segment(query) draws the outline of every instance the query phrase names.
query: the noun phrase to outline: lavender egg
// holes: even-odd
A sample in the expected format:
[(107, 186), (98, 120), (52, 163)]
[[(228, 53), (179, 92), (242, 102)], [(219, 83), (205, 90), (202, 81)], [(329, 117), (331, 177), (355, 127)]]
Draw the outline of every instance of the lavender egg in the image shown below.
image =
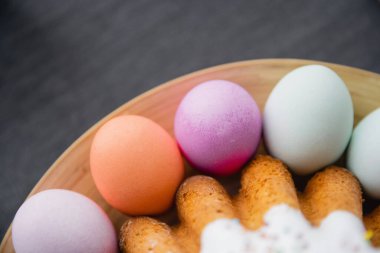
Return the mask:
[(176, 112), (174, 126), (175, 136), (183, 154), (190, 164), (194, 167), (205, 173), (215, 175), (229, 175), (239, 170), (255, 152), (258, 146), (260, 139), (262, 127), (261, 115), (257, 104), (248, 92), (240, 86), (232, 82), (221, 80), (212, 80), (200, 84), (187, 93), (181, 102)]
[(76, 253), (118, 253), (117, 236), (112, 224), (108, 217), (100, 207), (94, 202), (81, 194), (66, 190), (61, 190), (55, 189), (43, 191), (34, 195), (24, 202), (17, 212), (12, 225), (12, 237), (15, 250), (18, 253), (65, 253), (69, 252)]

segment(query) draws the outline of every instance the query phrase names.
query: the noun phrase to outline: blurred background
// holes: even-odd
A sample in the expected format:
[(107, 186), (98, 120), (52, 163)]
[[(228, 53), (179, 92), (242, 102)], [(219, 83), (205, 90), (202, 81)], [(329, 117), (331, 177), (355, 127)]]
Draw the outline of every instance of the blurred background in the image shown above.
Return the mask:
[(1, 0), (0, 5), (0, 237), (2, 238), (16, 211), (38, 180), (59, 155), (77, 138), (97, 121), (122, 104), (145, 91), (173, 78), (202, 68), (234, 61), (263, 58), (299, 58), (319, 60), (352, 66), (380, 73), (380, 3), (376, 0), (325, 0), (263, 1), (255, 0), (185, 1), (71, 0), (60, 1), (46, 0), (33, 1), (23, 0)]

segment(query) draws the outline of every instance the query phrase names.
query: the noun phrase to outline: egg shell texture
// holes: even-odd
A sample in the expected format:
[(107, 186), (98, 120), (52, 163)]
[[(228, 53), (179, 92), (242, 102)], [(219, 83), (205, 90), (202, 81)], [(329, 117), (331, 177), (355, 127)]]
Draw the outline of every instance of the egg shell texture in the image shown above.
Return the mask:
[(380, 108), (367, 115), (354, 129), (347, 155), (347, 167), (356, 175), (366, 191), (368, 193), (373, 197), (380, 198)]
[(252, 155), (255, 151), (259, 143), (261, 132), (261, 119), (260, 112), (255, 102), (249, 93), (237, 84), (223, 80), (213, 80), (202, 83), (191, 90), (183, 99), (180, 104), (176, 113), (175, 122), (175, 135), (178, 142), (184, 155), (191, 164), (202, 171), (207, 173), (219, 175), (227, 175), (237, 171)]
[(116, 233), (111, 222), (105, 213), (95, 202), (80, 194), (71, 191), (55, 189), (53, 190), (48, 190), (38, 193), (26, 200), (17, 212), (12, 225), (12, 236), (14, 247), (17, 253), (85, 253), (89, 252), (94, 253), (114, 253), (118, 252), (118, 246)]
[(151, 120), (140, 116), (129, 115), (114, 118), (109, 121), (98, 130), (92, 144), (90, 157), (91, 171), (97, 188), (108, 203), (115, 208), (125, 213), (132, 215), (154, 214), (163, 212), (170, 207), (176, 190), (184, 176), (184, 170), (183, 161), (176, 143), (172, 137), (160, 126)]
[(311, 65), (298, 68), (288, 74), (280, 80), (271, 93), (265, 106), (263, 119), (264, 123), (264, 133), (265, 143), (270, 154), (284, 161), (294, 171), (299, 174), (308, 174), (336, 161), (343, 153), (349, 141), (352, 132), (354, 115), (351, 97), (345, 84), (335, 72), (328, 68), (320, 65)]

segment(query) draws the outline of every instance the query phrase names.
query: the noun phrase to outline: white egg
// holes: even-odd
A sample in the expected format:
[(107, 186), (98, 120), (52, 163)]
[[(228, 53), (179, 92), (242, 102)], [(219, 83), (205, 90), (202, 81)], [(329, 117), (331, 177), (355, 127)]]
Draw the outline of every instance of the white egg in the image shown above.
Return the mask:
[(308, 174), (334, 162), (342, 155), (349, 141), (352, 132), (354, 115), (352, 100), (346, 85), (338, 75), (329, 68), (319, 65), (310, 65), (295, 69), (282, 78), (270, 94), (264, 109), (264, 136), (266, 145), (270, 154), (282, 160), (294, 171), (299, 174)]
[(347, 167), (356, 175), (366, 191), (373, 197), (380, 198), (380, 108), (367, 115), (354, 129), (347, 155)]

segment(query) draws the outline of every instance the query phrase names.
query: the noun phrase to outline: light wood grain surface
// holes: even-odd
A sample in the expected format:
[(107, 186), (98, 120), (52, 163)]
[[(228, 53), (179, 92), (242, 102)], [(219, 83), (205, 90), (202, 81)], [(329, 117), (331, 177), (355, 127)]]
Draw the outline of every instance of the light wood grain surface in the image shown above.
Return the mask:
[[(335, 70), (347, 84), (353, 99), (355, 111), (355, 123), (380, 105), (380, 75), (359, 69), (338, 65), (313, 61), (289, 59), (269, 59), (265, 60), (258, 60), (246, 61), (222, 65), (199, 71), (170, 81), (135, 98), (114, 111), (100, 121), (85, 133), (64, 152), (35, 186), (30, 195), (46, 189), (57, 188), (69, 189), (83, 194), (94, 200), (108, 213), (117, 230), (127, 217), (110, 207), (102, 198), (96, 189), (91, 177), (89, 166), (89, 151), (92, 139), (98, 128), (108, 120), (116, 116), (126, 114), (136, 114), (151, 118), (172, 134), (174, 116), (177, 106), (184, 95), (193, 87), (201, 82), (212, 79), (223, 79), (232, 81), (241, 85), (250, 92), (262, 110), (269, 93), (280, 78), (293, 69), (300, 66), (310, 64), (323, 64)], [(0, 252), (14, 252), (11, 236), (10, 228), (4, 238), (0, 248)], [(164, 219), (172, 219), (172, 212), (160, 217)], [(235, 176), (230, 180), (225, 180), (225, 184), (232, 184), (231, 180), (238, 180)]]

